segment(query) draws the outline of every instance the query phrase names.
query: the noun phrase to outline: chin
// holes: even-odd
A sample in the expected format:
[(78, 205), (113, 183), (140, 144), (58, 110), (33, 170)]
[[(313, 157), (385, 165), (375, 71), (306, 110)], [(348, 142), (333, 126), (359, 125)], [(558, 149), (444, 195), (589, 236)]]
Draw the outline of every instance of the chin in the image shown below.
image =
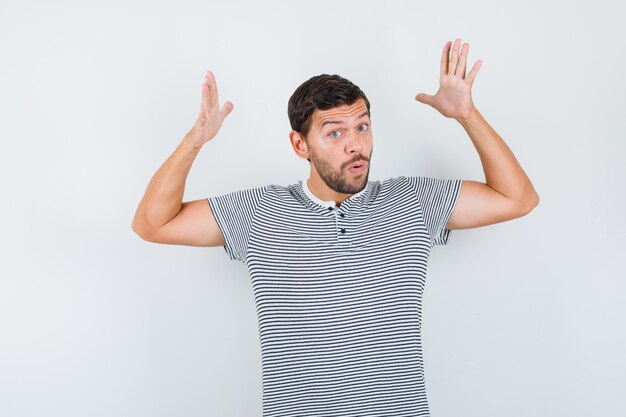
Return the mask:
[(364, 178), (360, 180), (358, 188), (354, 190), (355, 191), (351, 194), (355, 194), (363, 190), (367, 185), (367, 176), (364, 177)]

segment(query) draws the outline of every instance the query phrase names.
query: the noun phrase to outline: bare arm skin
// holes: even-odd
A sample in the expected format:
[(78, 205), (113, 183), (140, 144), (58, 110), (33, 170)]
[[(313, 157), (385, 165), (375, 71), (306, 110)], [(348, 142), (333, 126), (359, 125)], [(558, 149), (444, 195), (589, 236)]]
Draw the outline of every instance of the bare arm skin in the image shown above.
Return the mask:
[(530, 180), (520, 165), (512, 152), (502, 139), (491, 127), (477, 110), (470, 117), (459, 121), (463, 126), (471, 139), (479, 154), (487, 184), (475, 181), (463, 181), (458, 202), (447, 224), (448, 229), (461, 229), (472, 228), (506, 221), (526, 215), (539, 204), (539, 198)]
[(132, 222), (132, 228), (143, 240), (158, 243), (198, 246), (219, 246), (225, 244), (224, 238), (213, 216), (206, 199), (182, 202), (186, 180), (194, 160), (204, 144), (212, 139), (218, 132), (224, 119), (235, 108), (231, 102), (226, 102), (220, 110), (216, 82), (213, 73), (208, 70), (202, 88), (202, 99), (197, 121), (172, 154), (156, 172), (149, 183), (144, 195), (139, 204)]
[(459, 197), (446, 228), (451, 230), (473, 228), (505, 221), (524, 216), (539, 204), (539, 198), (530, 180), (507, 145), (482, 116), (472, 102), (471, 89), (475, 77), (482, 64), (481, 60), (476, 62), (466, 77), (465, 73), (469, 44), (464, 44), (459, 54), (460, 39), (456, 39), (450, 55), (451, 41), (445, 43), (442, 55), (440, 69), (440, 88), (434, 96), (422, 93), (416, 95), (416, 100), (431, 106), (447, 117), (456, 119), (464, 128), (472, 141), (479, 154), (487, 183), (463, 180)]

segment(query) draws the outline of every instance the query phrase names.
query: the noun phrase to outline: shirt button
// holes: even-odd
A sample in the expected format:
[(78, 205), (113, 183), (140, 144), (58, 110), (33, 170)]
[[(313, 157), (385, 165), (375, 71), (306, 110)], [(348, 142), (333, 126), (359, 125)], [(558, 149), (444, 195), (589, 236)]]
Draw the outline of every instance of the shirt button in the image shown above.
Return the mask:
[(346, 233), (346, 232), (345, 228), (343, 228), (340, 230), (342, 234)]
[(329, 206), (328, 209), (330, 211), (334, 210), (332, 209), (334, 208)]
[(342, 218), (346, 216), (345, 215), (344, 213), (340, 213), (340, 215)]

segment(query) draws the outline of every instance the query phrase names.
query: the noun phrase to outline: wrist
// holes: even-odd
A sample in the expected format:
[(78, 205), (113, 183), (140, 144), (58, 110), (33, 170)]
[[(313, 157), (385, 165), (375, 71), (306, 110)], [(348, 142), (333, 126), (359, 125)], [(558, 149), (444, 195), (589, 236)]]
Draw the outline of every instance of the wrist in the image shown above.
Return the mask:
[(185, 136), (182, 141), (181, 145), (191, 151), (195, 151), (195, 152), (199, 151), (202, 147), (204, 143), (193, 131), (189, 131)]
[(480, 114), (477, 108), (473, 106), (472, 106), (468, 113), (462, 117), (459, 117), (455, 118), (462, 126), (466, 127), (466, 126), (471, 124), (476, 121), (480, 119)]

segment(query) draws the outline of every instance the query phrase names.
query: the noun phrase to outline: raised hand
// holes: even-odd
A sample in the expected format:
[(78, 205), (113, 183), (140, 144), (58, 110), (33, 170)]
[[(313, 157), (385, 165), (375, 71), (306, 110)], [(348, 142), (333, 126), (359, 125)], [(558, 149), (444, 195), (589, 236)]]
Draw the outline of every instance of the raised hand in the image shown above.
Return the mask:
[(466, 77), (466, 64), (469, 47), (468, 43), (464, 43), (459, 56), (459, 47), (462, 39), (457, 38), (452, 47), (451, 55), (449, 58), (451, 41), (448, 41), (444, 46), (441, 59), (440, 72), (440, 84), (439, 89), (434, 96), (423, 93), (416, 94), (415, 100), (430, 105), (446, 117), (458, 119), (463, 119), (469, 117), (475, 109), (471, 95), (471, 90), (473, 83), (475, 77), (482, 64), (482, 60), (476, 61), (471, 70)]
[(234, 107), (233, 102), (227, 101), (220, 109), (219, 105), (218, 90), (214, 74), (210, 70), (206, 72), (202, 86), (202, 96), (199, 114), (197, 120), (189, 133), (189, 139), (194, 145), (201, 146), (213, 138), (220, 129), (224, 119), (230, 114)]

